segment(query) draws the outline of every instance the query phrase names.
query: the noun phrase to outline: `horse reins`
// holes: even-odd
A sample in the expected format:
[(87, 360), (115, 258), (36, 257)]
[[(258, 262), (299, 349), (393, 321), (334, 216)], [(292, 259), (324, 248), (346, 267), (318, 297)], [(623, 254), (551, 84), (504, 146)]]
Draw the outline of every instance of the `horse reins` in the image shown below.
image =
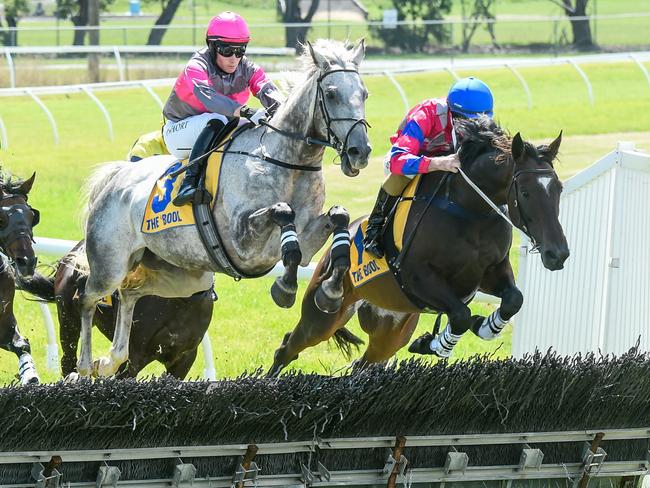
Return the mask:
[(513, 188), (515, 189), (514, 207), (518, 209), (520, 227), (516, 226), (506, 214), (473, 182), (461, 168), (457, 169), (467, 183), (493, 210), (513, 228), (518, 228), (526, 235), (533, 245), (532, 251), (537, 249), (538, 245), (534, 237), (530, 234), (528, 221), (519, 203), (519, 192), (517, 184), (517, 178), (523, 174), (554, 174), (554, 170), (541, 168), (533, 169), (525, 169), (517, 171), (514, 173), (507, 189), (507, 198), (509, 198)]

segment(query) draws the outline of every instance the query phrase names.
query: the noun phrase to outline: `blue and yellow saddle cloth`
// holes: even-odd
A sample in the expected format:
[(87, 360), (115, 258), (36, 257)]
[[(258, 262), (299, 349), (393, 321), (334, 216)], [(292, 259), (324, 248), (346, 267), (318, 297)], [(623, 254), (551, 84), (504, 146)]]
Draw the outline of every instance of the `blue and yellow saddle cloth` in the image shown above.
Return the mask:
[[(363, 249), (363, 241), (368, 222), (367, 218), (360, 222), (359, 226), (352, 240), (352, 244), (350, 250), (350, 256), (351, 264), (349, 272), (352, 283), (354, 287), (359, 287), (380, 276), (386, 273), (390, 270), (385, 257), (378, 258)], [(404, 234), (404, 231), (409, 213), (411, 208), (412, 198), (415, 194), (419, 182), (420, 176), (418, 175), (412, 180), (404, 191), (402, 195), (405, 199), (400, 201), (395, 212), (393, 223), (393, 233), (396, 248), (401, 251)]]
[[(195, 225), (195, 222), (192, 205), (184, 205), (180, 207), (173, 205), (172, 201), (178, 193), (184, 174), (172, 174), (188, 164), (188, 160), (184, 160), (173, 163), (156, 182), (148, 199), (141, 227), (142, 232), (148, 234), (157, 233), (171, 228), (190, 225)], [(205, 182), (205, 187), (212, 196), (211, 204), (213, 206), (218, 189), (218, 181), (221, 167), (222, 157), (222, 152), (216, 152), (211, 154), (208, 160)]]

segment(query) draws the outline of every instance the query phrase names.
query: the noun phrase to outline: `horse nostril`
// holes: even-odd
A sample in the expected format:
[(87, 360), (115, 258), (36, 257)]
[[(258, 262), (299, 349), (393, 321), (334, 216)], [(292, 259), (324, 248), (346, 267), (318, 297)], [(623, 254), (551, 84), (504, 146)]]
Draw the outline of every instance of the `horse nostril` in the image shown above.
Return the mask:
[(359, 149), (356, 147), (351, 147), (347, 149), (347, 153), (349, 157), (355, 157), (353, 158), (359, 157), (360, 153)]

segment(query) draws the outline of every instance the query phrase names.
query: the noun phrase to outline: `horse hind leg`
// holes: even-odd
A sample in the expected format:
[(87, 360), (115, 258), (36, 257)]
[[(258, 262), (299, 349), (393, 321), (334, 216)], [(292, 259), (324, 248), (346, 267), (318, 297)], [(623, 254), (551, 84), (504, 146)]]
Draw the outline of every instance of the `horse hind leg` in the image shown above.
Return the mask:
[[(303, 297), (301, 316), (293, 331), (285, 334), (282, 343), (275, 353), (273, 364), (267, 374), (271, 376), (277, 376), (285, 367), (298, 358), (299, 354), (306, 349), (329, 339), (351, 319), (356, 310), (353, 302), (344, 304), (338, 312), (334, 314), (323, 312), (316, 307), (313, 296), (315, 289), (312, 283)], [(362, 342), (354, 336), (340, 336), (336, 346), (344, 350), (346, 348), (341, 346), (343, 340), (355, 346)]]
[(333, 240), (330, 250), (331, 275), (325, 280), (320, 285), (316, 290), (314, 297), (314, 301), (318, 309), (326, 313), (336, 313), (341, 307), (343, 300), (344, 288), (343, 283), (350, 267), (350, 234), (348, 229), (349, 221), (349, 214), (343, 207), (335, 207), (330, 212), (330, 216), (334, 225)]

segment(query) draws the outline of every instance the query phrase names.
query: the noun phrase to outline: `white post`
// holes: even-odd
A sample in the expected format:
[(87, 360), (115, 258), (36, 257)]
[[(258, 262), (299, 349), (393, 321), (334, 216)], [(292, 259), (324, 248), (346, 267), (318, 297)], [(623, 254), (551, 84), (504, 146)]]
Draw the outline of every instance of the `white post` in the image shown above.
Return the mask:
[(567, 62), (576, 69), (576, 70), (580, 75), (584, 81), (587, 88), (589, 98), (591, 105), (594, 105), (594, 98), (593, 93), (592, 86), (589, 79), (586, 74), (578, 65), (574, 60), (568, 58)]
[(645, 67), (634, 54), (630, 54), (629, 56), (637, 65), (644, 75), (649, 84), (650, 84), (650, 75)]
[(389, 71), (384, 71), (385, 76), (387, 77), (396, 88), (402, 99), (405, 109), (405, 113), (409, 112), (410, 106), (408, 100), (404, 91), (401, 86)]
[(35, 95), (31, 89), (27, 88), (26, 87), (25, 91), (40, 107), (45, 113), (52, 127), (55, 145), (59, 145), (59, 138), (57, 125), (54, 118), (52, 114), (42, 101)]
[(204, 370), (203, 374), (205, 379), (213, 381), (217, 380), (216, 379), (216, 370), (214, 364), (213, 353), (210, 338), (208, 332), (206, 331), (203, 338), (202, 342), (202, 346), (204, 359)]
[(520, 82), (526, 93), (528, 102), (528, 107), (530, 111), (532, 108), (532, 96), (528, 86), (525, 80), (521, 74), (515, 69), (515, 67), (508, 63), (504, 64), (515, 76)]
[(152, 96), (159, 106), (162, 111), (163, 108), (163, 104), (160, 98), (147, 83), (143, 81), (141, 84), (150, 95)]
[(10, 81), (10, 88), (15, 88), (16, 86), (16, 78), (15, 67), (9, 48), (6, 47), (4, 50), (7, 61), (9, 71)]
[(117, 65), (119, 74), (119, 78), (122, 82), (126, 80), (124, 63), (123, 65), (121, 58), (121, 57), (118, 46), (114, 46), (113, 49), (114, 55)]
[(42, 302), (38, 302), (45, 324), (47, 335), (47, 347), (46, 366), (49, 371), (56, 372), (59, 370), (59, 365), (58, 348), (54, 325), (48, 306)]
[(109, 140), (113, 141), (114, 137), (112, 123), (110, 116), (108, 112), (104, 106), (94, 94), (90, 90), (87, 86), (81, 86), (81, 90), (88, 95), (93, 102), (99, 107), (103, 114), (107, 124), (108, 128), (109, 136)]
[(0, 142), (1, 148), (5, 149), (5, 150), (9, 148), (9, 143), (5, 125), (1, 118), (0, 119)]

